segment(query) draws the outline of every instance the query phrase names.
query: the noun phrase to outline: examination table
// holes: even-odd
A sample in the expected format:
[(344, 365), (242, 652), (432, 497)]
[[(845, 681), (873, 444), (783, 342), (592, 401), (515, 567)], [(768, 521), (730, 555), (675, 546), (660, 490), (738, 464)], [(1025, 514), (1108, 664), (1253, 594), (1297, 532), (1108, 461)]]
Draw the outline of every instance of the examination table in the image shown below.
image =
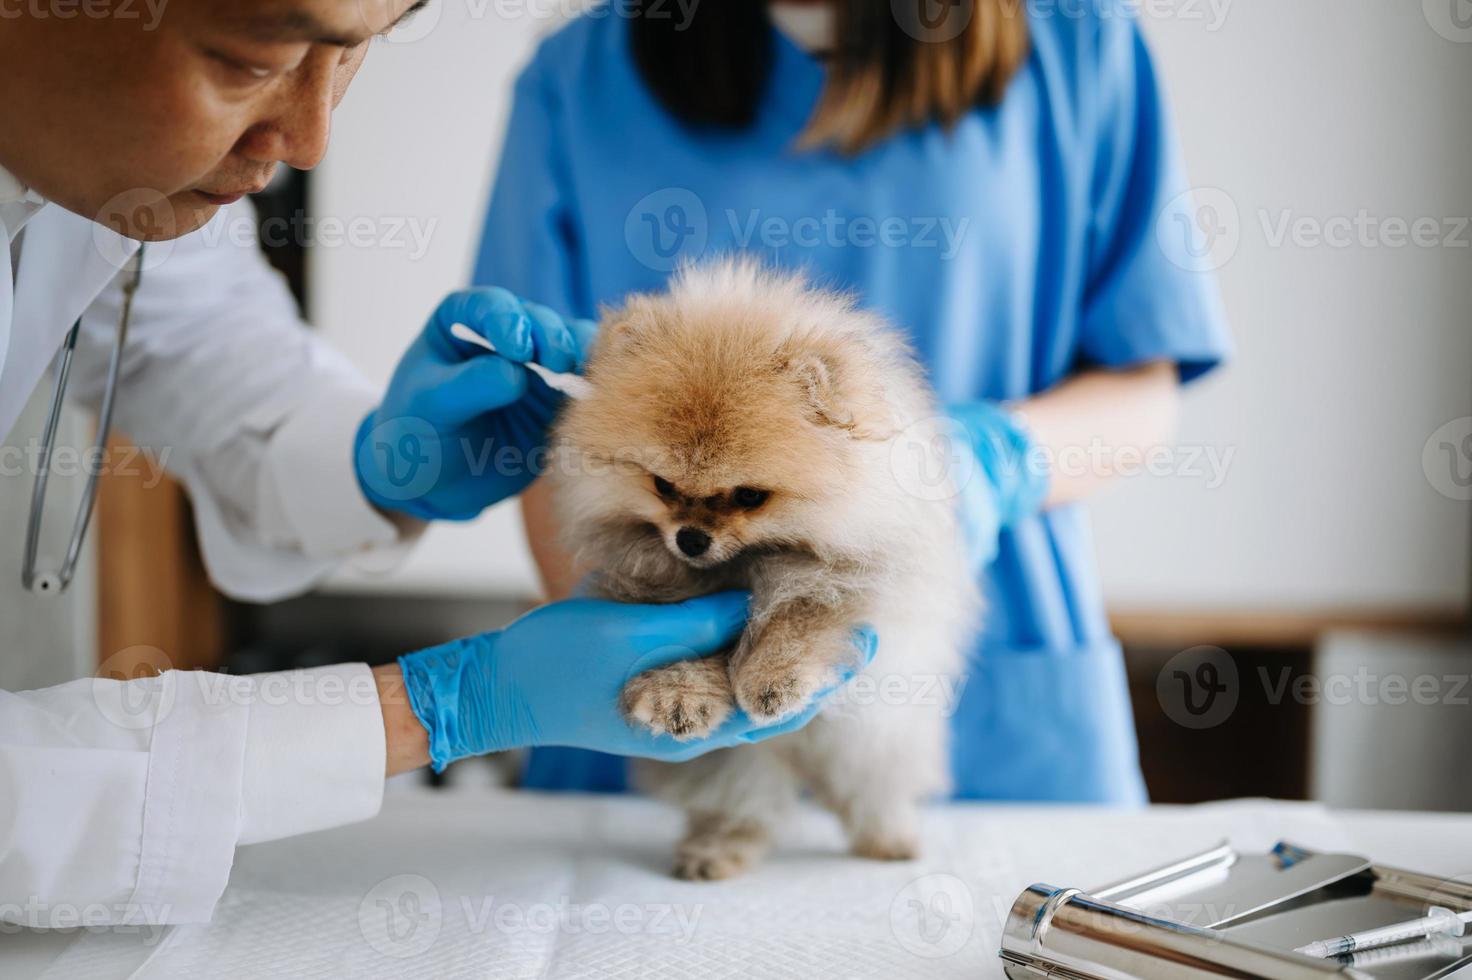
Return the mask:
[(670, 808), (639, 798), (411, 788), (388, 792), (381, 815), (367, 823), (239, 850), (229, 885), (210, 924), (135, 931), (0, 931), (0, 978), (20, 978), (305, 977), (486, 978), (827, 978), (1002, 977), (997, 951), (1002, 920), (1018, 892), (1035, 880), (1090, 888), (1229, 838), (1244, 848), (1265, 848), (1281, 838), (1317, 849), (1348, 849), (1388, 864), (1465, 879), (1472, 875), (1472, 815), (1341, 812), (1310, 804), (1256, 801), (1127, 810), (966, 803), (935, 807), (926, 816), (924, 855), (911, 863), (879, 863), (847, 857), (836, 821), (824, 812), (804, 807), (784, 827), (769, 861), (744, 876), (725, 882), (677, 882), (666, 874), (683, 818)]

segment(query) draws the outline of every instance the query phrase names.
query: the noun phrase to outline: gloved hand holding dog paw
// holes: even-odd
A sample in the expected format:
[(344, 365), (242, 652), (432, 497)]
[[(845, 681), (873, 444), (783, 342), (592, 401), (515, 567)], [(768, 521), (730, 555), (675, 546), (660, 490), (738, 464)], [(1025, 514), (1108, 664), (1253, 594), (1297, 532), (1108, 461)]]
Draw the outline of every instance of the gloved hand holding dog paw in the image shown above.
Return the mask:
[(801, 728), (815, 715), (828, 695), (872, 659), (878, 642), (872, 631), (856, 631), (862, 660), (797, 716), (763, 728), (738, 710), (707, 738), (684, 742), (631, 727), (620, 710), (620, 693), (628, 680), (645, 671), (679, 660), (716, 653), (732, 645), (746, 625), (749, 595), (741, 592), (727, 592), (667, 605), (641, 605), (578, 598), (538, 608), (502, 630), (453, 642), (399, 658), (412, 710), (428, 732), (430, 761), (437, 772), (460, 757), (527, 746), (570, 746), (667, 761), (682, 761), (715, 749), (751, 743)]
[[(443, 300), (398, 365), (381, 404), (360, 425), (354, 448), (355, 471), (366, 498), (380, 509), (402, 512), (421, 519), (470, 520), (487, 507), (520, 492), (535, 479), (549, 426), (564, 397), (522, 365), (534, 361), (557, 373), (579, 370), (597, 327), (590, 321), (563, 318), (548, 308), (520, 300), (507, 290), (492, 287), (456, 291)], [(452, 336), (451, 329), (458, 322), (492, 342), (495, 353)]]

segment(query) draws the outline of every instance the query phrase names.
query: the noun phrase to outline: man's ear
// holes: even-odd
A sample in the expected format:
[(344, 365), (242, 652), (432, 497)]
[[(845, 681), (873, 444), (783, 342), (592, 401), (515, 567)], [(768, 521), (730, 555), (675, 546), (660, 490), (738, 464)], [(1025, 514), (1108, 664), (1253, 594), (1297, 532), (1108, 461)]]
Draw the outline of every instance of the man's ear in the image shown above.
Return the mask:
[(799, 388), (803, 396), (808, 418), (813, 424), (838, 428), (857, 439), (887, 439), (896, 428), (892, 412), (877, 380), (866, 377), (867, 372), (862, 368), (845, 374), (845, 369), (835, 360), (814, 352), (803, 352), (782, 362), (782, 370)]

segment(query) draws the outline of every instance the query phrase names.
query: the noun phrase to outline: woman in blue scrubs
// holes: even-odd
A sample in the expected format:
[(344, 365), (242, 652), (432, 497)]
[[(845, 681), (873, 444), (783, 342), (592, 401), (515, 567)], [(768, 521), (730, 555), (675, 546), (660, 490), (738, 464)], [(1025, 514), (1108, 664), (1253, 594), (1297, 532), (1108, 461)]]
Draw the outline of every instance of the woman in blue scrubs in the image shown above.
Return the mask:
[[(908, 331), (944, 404), (1001, 428), (1002, 441), (1039, 447), (1055, 460), (1044, 489), (1001, 498), (993, 559), (980, 573), (989, 611), (953, 721), (953, 769), (958, 797), (1132, 803), (1145, 800), (1121, 651), (1106, 620), (1083, 499), (1109, 477), (1108, 446), (1152, 446), (1169, 438), (1177, 387), (1216, 365), (1229, 348), (1213, 280), (1203, 269), (1188, 187), (1155, 72), (1136, 23), (1109, 0), (1041, 4), (1024, 17), (1014, 0), (944, 5), (960, 21), (891, 17), (907, 5), (886, 0), (697, 4), (688, 19), (675, 4), (647, 4), (632, 18), (600, 7), (544, 41), (520, 79), (474, 278), (584, 318), (633, 290), (657, 290), (680, 259), (740, 250), (849, 291)], [(525, 779), (533, 787), (615, 790), (624, 787), (623, 761), (565, 748), (536, 751)], [(544, 498), (535, 489), (525, 501), (534, 549), (560, 591)]]

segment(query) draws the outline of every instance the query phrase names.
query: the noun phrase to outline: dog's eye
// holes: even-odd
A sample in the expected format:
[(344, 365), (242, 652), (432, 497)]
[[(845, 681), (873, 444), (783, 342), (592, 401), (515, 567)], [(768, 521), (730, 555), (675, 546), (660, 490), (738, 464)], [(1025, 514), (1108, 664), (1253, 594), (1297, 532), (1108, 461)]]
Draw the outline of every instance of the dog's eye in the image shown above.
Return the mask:
[(734, 489), (732, 496), (732, 500), (735, 505), (744, 509), (754, 509), (761, 506), (771, 496), (769, 491), (744, 486)]
[(656, 490), (661, 496), (672, 496), (675, 491), (673, 484), (661, 477), (657, 476), (653, 476), (653, 483)]

